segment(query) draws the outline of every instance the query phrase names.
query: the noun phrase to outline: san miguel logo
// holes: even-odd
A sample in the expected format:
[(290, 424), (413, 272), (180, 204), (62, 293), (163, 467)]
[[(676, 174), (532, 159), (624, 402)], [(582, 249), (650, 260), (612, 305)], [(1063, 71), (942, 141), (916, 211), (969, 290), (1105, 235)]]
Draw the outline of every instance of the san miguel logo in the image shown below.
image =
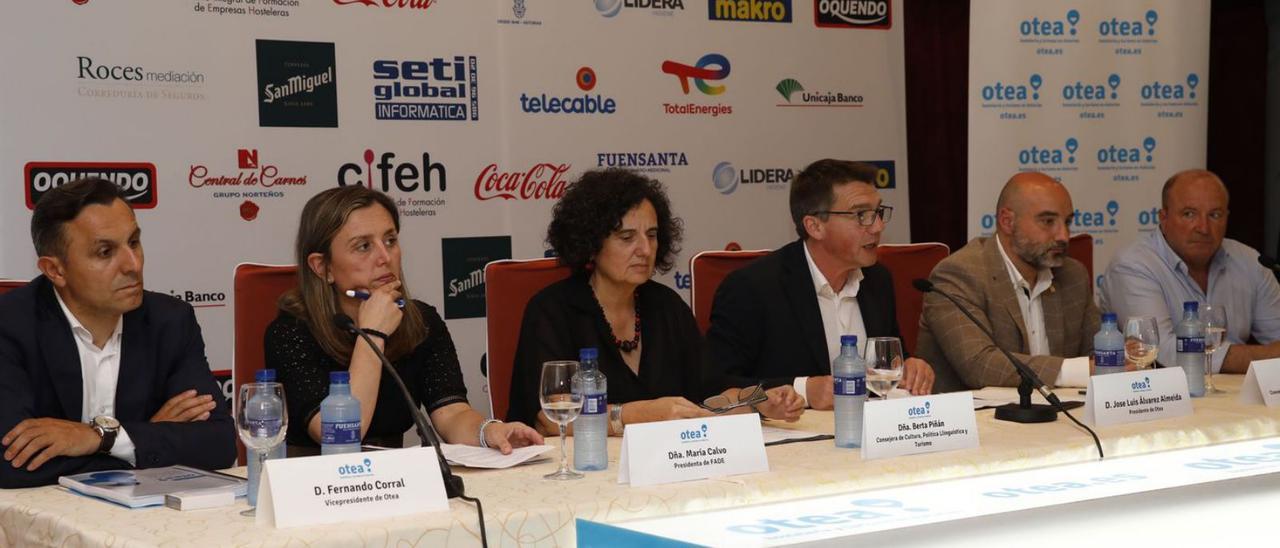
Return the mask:
[(116, 184), (121, 188), (130, 206), (136, 209), (150, 209), (155, 207), (157, 202), (156, 181), (157, 170), (154, 164), (141, 162), (28, 162), (24, 167), (26, 205), (29, 210), (33, 210), (36, 203), (47, 192), (61, 185), (90, 177), (100, 177)]
[(817, 27), (832, 28), (878, 29), (890, 29), (892, 24), (891, 4), (890, 0), (814, 0), (815, 8), (815, 23)]
[(523, 200), (557, 200), (564, 194), (567, 184), (565, 175), (572, 166), (568, 164), (538, 163), (527, 170), (505, 172), (499, 169), (497, 164), (490, 164), (480, 173), (475, 182), (475, 197), (481, 201), (499, 198), (510, 200), (516, 199)]
[(256, 40), (259, 124), (263, 127), (338, 127), (337, 96), (335, 66), (335, 48), (334, 43)]
[(437, 0), (333, 0), (334, 4), (346, 6), (347, 5), (360, 5), (368, 7), (396, 8), (426, 10), (436, 4)]

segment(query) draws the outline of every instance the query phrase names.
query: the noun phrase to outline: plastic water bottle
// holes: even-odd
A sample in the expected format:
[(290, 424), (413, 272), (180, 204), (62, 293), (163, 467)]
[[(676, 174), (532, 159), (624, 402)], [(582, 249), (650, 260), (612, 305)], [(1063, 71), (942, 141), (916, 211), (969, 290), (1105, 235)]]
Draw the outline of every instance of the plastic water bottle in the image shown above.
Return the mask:
[(348, 371), (332, 371), (330, 375), (329, 395), (322, 401), (320, 410), (322, 426), (321, 431), (321, 455), (352, 453), (361, 452), (361, 413), (359, 400), (351, 395)]
[(574, 469), (582, 471), (606, 470), (608, 464), (607, 445), (608, 427), (607, 406), (607, 382), (605, 376), (598, 369), (598, 353), (596, 348), (582, 348), (579, 355), (579, 369), (572, 379), (572, 391), (583, 395), (581, 412), (574, 422), (573, 440), (574, 444)]
[(1101, 326), (1094, 338), (1094, 361), (1096, 374), (1100, 375), (1124, 372), (1125, 360), (1125, 342), (1124, 335), (1118, 330), (1116, 313), (1103, 313), (1101, 319)]
[[(260, 428), (269, 431), (264, 436), (269, 436), (278, 432), (281, 426), (284, 410), (282, 401), (271, 392), (257, 392), (246, 404), (245, 413), (247, 421), (256, 429)], [(246, 455), (248, 474), (248, 501), (250, 506), (256, 506), (257, 497), (262, 465), (254, 451), (249, 451)], [(276, 383), (275, 369), (265, 369), (255, 372), (255, 383)], [(286, 457), (286, 444), (282, 441), (266, 451), (266, 460)]]
[(1206, 356), (1204, 352), (1205, 336), (1205, 325), (1198, 317), (1198, 302), (1187, 300), (1184, 304), (1183, 319), (1175, 326), (1176, 340), (1176, 365), (1183, 369), (1186, 376), (1190, 397), (1202, 397), (1205, 393), (1205, 366)]
[(843, 335), (840, 340), (841, 344), (840, 354), (832, 361), (835, 432), (835, 443), (836, 447), (855, 448), (860, 447), (861, 443), (863, 420), (863, 412), (866, 399), (866, 367), (857, 350), (857, 335)]

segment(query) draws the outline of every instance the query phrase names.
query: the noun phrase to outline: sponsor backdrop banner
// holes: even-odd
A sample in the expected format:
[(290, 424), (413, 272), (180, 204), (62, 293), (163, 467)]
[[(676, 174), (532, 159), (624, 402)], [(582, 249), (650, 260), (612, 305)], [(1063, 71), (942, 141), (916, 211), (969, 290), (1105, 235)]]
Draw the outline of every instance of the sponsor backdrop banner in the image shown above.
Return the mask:
[(298, 217), (308, 197), (338, 185), (365, 185), (387, 192), (401, 207), (406, 283), (414, 295), (439, 309), (455, 340), (472, 404), (487, 413), (483, 264), (495, 259), (543, 257), (550, 210), (570, 181), (588, 168), (627, 167), (664, 181), (687, 231), (674, 271), (656, 277), (688, 297), (688, 258), (702, 249), (776, 248), (794, 238), (786, 202), (790, 178), (803, 166), (823, 156), (877, 162), (884, 201), (897, 209), (883, 241), (908, 242), (901, 2), (805, 0), (511, 0), (442, 2), (437, 0), (52, 0), (11, 6), (0, 24), (0, 166), (10, 194), (0, 205), (0, 277), (26, 279), (38, 274), (27, 229), (32, 205), (48, 189), (87, 174), (104, 175), (124, 187), (143, 227), (147, 289), (177, 296), (196, 306), (213, 371), (232, 369), (232, 273), (237, 262), (290, 264)]
[(1096, 0), (1021, 2), (1006, 0), (972, 0), (970, 22), (968, 230), (971, 237), (995, 232), (995, 201), (1004, 182), (1018, 171), (1041, 171), (1061, 181), (1070, 191), (1076, 213), (1072, 233), (1090, 233), (1095, 240), (1094, 273), (1100, 276), (1114, 253), (1156, 227), (1162, 183), (1177, 170), (1205, 166), (1208, 80), (1209, 8), (1208, 0), (1127, 2)]

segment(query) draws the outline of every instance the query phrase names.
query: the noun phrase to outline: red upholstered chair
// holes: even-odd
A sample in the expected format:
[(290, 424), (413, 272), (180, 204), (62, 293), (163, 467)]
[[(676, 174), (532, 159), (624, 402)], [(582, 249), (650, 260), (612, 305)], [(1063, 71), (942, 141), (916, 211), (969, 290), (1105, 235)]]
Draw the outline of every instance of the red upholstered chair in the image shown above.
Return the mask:
[(1078, 233), (1070, 236), (1068, 247), (1068, 255), (1084, 264), (1089, 274), (1089, 278), (1091, 282), (1094, 278), (1093, 259), (1094, 242), (1092, 236), (1086, 233)]
[(485, 268), (487, 319), (487, 374), (490, 402), (494, 418), (505, 420), (507, 415), (515, 354), (520, 335), (520, 329), (526, 305), (532, 296), (549, 285), (568, 277), (572, 271), (569, 267), (559, 265), (556, 257), (525, 260), (501, 260), (488, 263)]
[(914, 280), (920, 278), (928, 278), (936, 264), (949, 255), (949, 247), (944, 244), (935, 242), (910, 244), (882, 244), (877, 249), (878, 262), (882, 264), (892, 273), (896, 306), (896, 313), (904, 348), (909, 353), (914, 353), (919, 327), (919, 318), (922, 312), (923, 295), (911, 285)]
[(730, 273), (758, 258), (768, 254), (770, 250), (746, 250), (742, 251), (702, 251), (690, 259), (691, 283), (691, 300), (695, 319), (701, 332), (705, 335), (710, 326), (712, 306), (716, 290), (725, 277)]
[[(252, 382), (255, 372), (264, 367), (264, 336), (266, 328), (278, 315), (277, 301), (281, 294), (297, 285), (297, 267), (293, 265), (282, 266), (247, 263), (242, 263), (235, 266), (233, 296), (234, 300), (233, 371), (233, 406), (242, 384)], [(240, 463), (244, 463), (244, 449), (237, 437)]]
[(14, 289), (26, 285), (29, 281), (17, 280), (0, 279), (0, 295)]

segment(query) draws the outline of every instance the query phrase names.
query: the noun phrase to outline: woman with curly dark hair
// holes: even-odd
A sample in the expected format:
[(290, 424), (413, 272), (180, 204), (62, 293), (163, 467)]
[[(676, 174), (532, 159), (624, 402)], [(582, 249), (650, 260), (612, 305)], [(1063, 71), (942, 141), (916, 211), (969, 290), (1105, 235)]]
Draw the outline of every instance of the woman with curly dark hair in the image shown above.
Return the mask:
[[(749, 407), (734, 405), (744, 391), (708, 374), (702, 340), (690, 309), (673, 290), (651, 279), (655, 271), (668, 272), (676, 258), (682, 234), (682, 221), (673, 215), (663, 184), (625, 169), (591, 170), (572, 183), (554, 208), (546, 239), (562, 263), (573, 268), (572, 276), (549, 286), (533, 297), (526, 307), (514, 364), (509, 417), (535, 427), (545, 434), (558, 434), (558, 426), (541, 414), (538, 393), (541, 364), (549, 360), (576, 359), (581, 348), (597, 347), (599, 368), (608, 380), (610, 435), (621, 435), (624, 424), (708, 416), (716, 409), (732, 408), (733, 412), (748, 412)], [(767, 399), (752, 407), (767, 417), (794, 420), (803, 412), (803, 401), (789, 385), (766, 391)], [(696, 405), (712, 395), (723, 405)]]

